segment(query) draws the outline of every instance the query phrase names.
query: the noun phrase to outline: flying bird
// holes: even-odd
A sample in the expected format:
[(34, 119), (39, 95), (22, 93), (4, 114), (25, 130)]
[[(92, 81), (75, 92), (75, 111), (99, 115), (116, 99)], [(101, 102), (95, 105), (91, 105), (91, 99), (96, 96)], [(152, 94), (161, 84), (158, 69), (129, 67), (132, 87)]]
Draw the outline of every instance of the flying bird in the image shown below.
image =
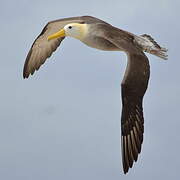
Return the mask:
[(144, 52), (153, 54), (163, 59), (167, 59), (167, 49), (161, 47), (151, 36), (146, 34), (140, 35), (135, 35), (131, 33), (115, 27), (108, 23), (92, 16), (82, 16), (78, 17), (66, 18), (48, 22), (38, 37), (34, 41), (25, 61), (23, 73), (23, 78), (28, 78), (31, 73), (32, 76), (34, 72), (39, 69), (42, 64), (46, 61), (57, 48), (65, 37), (67, 36), (75, 38), (81, 41), (92, 48), (108, 51), (124, 51), (127, 55), (128, 59), (125, 74), (121, 84), (122, 106), (121, 126), (122, 162), (125, 175), (128, 171), (138, 159), (138, 154), (140, 153), (143, 140), (144, 127), (143, 106), (142, 107), (143, 97), (147, 89), (150, 73), (150, 68), (148, 59)]

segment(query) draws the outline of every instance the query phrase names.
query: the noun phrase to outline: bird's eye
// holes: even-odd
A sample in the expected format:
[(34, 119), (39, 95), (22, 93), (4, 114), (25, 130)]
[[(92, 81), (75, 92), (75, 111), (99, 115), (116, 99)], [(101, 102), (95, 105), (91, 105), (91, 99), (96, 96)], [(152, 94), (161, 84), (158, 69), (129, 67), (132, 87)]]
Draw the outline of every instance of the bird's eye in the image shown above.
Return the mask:
[(72, 26), (67, 27), (70, 29), (72, 29)]

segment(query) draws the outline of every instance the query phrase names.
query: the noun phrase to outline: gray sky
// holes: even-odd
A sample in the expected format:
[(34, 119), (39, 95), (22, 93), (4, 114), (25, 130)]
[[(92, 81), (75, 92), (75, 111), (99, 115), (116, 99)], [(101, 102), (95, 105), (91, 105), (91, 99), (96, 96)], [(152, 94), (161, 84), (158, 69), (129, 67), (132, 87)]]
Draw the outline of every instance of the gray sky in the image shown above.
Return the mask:
[[(179, 69), (180, 65), (179, 53), (180, 29), (179, 21), (180, 15), (179, 10), (180, 4), (179, 0), (140, 0), (112, 1), (92, 0), (88, 1), (82, 0), (71, 1), (49, 0), (24, 0), (18, 1), (0, 0), (1, 35), (0, 50), (1, 54), (0, 69), (0, 143), (0, 180), (54, 180), (58, 179), (99, 180), (140, 179), (153, 180), (151, 179), (175, 180), (180, 178), (179, 172), (180, 164), (179, 154), (180, 150), (179, 135), (180, 121), (179, 117), (180, 97)], [(148, 54), (151, 66), (151, 76), (148, 90), (144, 99), (145, 133), (142, 151), (137, 162), (127, 175), (123, 175), (120, 152), (120, 115), (121, 111), (120, 86), (126, 64), (126, 57), (124, 53), (118, 52), (105, 52), (89, 48), (77, 40), (66, 38), (59, 48), (40, 70), (27, 80), (22, 79), (22, 71), (25, 58), (32, 43), (47, 22), (51, 20), (80, 15), (91, 15), (102, 19), (120, 28), (136, 34), (146, 33), (151, 35), (162, 45), (168, 48), (169, 60), (165, 61)]]

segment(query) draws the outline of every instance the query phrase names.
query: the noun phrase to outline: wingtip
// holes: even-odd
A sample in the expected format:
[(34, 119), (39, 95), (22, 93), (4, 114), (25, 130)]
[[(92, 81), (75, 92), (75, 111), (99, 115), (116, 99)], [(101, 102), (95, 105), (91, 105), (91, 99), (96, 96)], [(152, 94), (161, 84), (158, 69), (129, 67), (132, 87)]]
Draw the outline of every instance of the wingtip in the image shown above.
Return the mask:
[(29, 76), (29, 74), (25, 71), (23, 71), (23, 79), (27, 79)]
[(127, 175), (129, 168), (124, 168), (123, 171), (125, 175)]

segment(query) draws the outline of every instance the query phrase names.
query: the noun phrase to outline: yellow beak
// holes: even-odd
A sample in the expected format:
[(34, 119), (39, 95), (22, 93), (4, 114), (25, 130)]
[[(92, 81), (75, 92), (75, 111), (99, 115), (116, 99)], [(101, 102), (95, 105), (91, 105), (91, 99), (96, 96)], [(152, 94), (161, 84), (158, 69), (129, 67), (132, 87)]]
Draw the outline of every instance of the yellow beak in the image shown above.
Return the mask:
[(47, 37), (48, 41), (52, 39), (58, 38), (61, 37), (65, 37), (65, 31), (66, 30), (62, 29), (61, 30), (49, 36), (48, 35), (48, 39)]

